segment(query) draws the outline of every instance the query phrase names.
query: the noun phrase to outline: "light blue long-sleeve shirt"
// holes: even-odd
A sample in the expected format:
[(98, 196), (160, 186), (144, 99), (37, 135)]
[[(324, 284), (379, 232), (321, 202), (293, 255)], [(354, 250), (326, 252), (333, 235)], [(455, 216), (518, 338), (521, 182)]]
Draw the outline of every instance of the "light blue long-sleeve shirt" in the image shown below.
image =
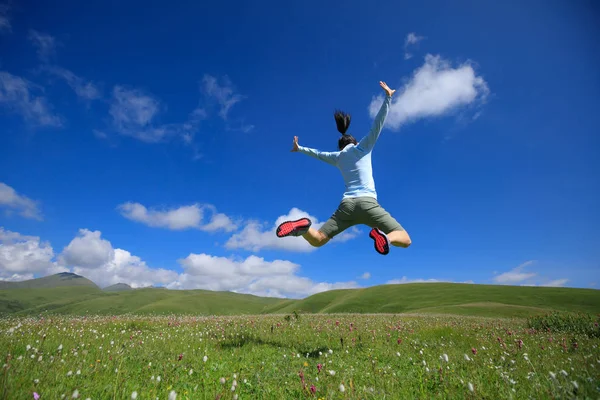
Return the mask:
[(375, 119), (372, 127), (369, 133), (364, 137), (360, 141), (357, 145), (351, 144), (345, 147), (343, 150), (334, 152), (324, 152), (314, 149), (302, 146), (298, 146), (298, 151), (323, 161), (338, 168), (341, 172), (345, 183), (345, 191), (342, 198), (362, 197), (364, 196), (378, 199), (372, 172), (371, 152), (380, 134), (389, 111), (391, 100), (391, 96), (386, 96), (384, 101)]

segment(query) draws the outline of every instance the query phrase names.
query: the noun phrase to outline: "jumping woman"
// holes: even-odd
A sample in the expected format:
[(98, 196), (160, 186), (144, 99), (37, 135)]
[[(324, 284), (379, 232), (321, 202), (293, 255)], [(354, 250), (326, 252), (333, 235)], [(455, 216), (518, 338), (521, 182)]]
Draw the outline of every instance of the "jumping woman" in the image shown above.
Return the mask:
[(405, 229), (384, 209), (378, 203), (372, 171), (371, 153), (380, 134), (389, 111), (392, 96), (395, 91), (390, 89), (384, 81), (379, 83), (386, 93), (386, 97), (376, 117), (369, 133), (359, 142), (351, 135), (347, 133), (352, 116), (341, 111), (335, 111), (334, 116), (338, 130), (342, 135), (338, 142), (339, 151), (333, 152), (324, 152), (298, 145), (298, 137), (294, 137), (292, 152), (298, 152), (306, 154), (338, 168), (341, 173), (345, 183), (345, 190), (342, 200), (337, 209), (327, 222), (318, 230), (311, 227), (312, 221), (308, 218), (303, 218), (293, 221), (287, 221), (279, 225), (276, 231), (277, 237), (296, 236), (302, 236), (311, 246), (320, 247), (345, 230), (355, 225), (362, 224), (372, 228), (369, 235), (374, 242), (375, 250), (379, 253), (385, 255), (389, 253), (389, 245), (406, 248), (410, 246), (411, 240)]

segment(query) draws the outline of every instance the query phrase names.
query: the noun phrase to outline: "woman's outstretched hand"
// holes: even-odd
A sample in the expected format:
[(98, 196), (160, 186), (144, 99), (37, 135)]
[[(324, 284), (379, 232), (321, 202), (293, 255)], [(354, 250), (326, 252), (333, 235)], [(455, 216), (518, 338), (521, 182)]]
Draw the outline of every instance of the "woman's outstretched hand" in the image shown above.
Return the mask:
[(386, 91), (387, 95), (391, 97), (396, 90), (395, 89), (393, 90), (389, 88), (385, 82), (381, 81), (380, 82), (380, 86)]
[(297, 152), (298, 150), (298, 137), (296, 136), (294, 136), (293, 147), (291, 151), (292, 152)]

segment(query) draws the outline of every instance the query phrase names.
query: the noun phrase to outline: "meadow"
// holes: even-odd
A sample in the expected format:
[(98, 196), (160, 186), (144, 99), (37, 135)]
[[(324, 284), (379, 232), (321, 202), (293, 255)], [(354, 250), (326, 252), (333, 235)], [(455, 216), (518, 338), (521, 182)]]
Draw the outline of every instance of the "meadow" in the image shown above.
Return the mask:
[(6, 399), (298, 399), (434, 399), (439, 398), (462, 399), (600, 398), (600, 337), (597, 317), (540, 318), (498, 318), (425, 314), (293, 314), (231, 316), (126, 315), (114, 316), (9, 316), (0, 320), (0, 341), (4, 362), (0, 378), (1, 398)]

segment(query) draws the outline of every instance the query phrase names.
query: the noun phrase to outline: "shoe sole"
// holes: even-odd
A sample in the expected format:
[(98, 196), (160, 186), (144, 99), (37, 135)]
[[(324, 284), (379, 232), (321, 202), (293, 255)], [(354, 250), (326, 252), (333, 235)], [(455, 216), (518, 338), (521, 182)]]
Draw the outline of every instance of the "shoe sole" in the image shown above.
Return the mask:
[(281, 238), (289, 236), (298, 236), (306, 232), (311, 225), (311, 221), (307, 218), (303, 218), (293, 221), (286, 221), (279, 225), (276, 232), (277, 236)]
[(369, 235), (374, 241), (374, 245), (375, 249), (379, 254), (386, 255), (389, 253), (389, 241), (387, 238), (387, 236), (377, 229), (373, 229)]

